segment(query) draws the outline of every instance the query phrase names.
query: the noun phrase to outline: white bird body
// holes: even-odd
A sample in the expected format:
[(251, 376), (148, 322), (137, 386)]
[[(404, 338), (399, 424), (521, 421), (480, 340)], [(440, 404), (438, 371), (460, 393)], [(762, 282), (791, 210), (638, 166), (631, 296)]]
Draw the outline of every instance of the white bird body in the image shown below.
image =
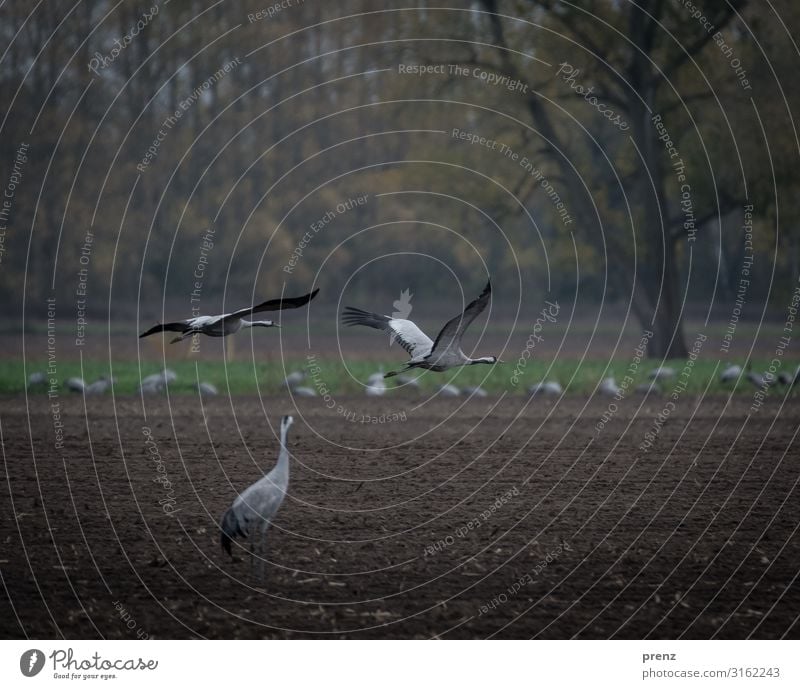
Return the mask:
[(40, 371), (31, 373), (28, 379), (27, 387), (29, 388), (46, 385), (48, 381), (46, 374)]
[(304, 382), (306, 376), (303, 372), (299, 371), (293, 371), (287, 375), (284, 381), (284, 385), (291, 388), (293, 386), (299, 385), (300, 383)]
[(85, 392), (86, 384), (82, 378), (77, 377), (73, 377), (68, 379), (65, 383), (65, 387), (72, 392)]
[(294, 423), (292, 416), (284, 416), (281, 421), (280, 436), (280, 449), (277, 463), (267, 474), (244, 490), (234, 501), (232, 505), (222, 516), (220, 525), (222, 546), (230, 555), (232, 541), (239, 537), (253, 539), (254, 552), (256, 532), (260, 529), (260, 567), (262, 580), (265, 560), (266, 533), (285, 498), (289, 482), (289, 453), (287, 445), (288, 428)]
[(771, 374), (761, 374), (752, 371), (752, 362), (748, 361), (745, 369), (746, 373), (745, 377), (751, 384), (757, 388), (768, 388), (774, 381)]
[(296, 308), (303, 306), (311, 301), (319, 290), (317, 289), (311, 293), (297, 298), (285, 298), (269, 300), (257, 305), (238, 310), (231, 313), (212, 316), (197, 316), (177, 322), (158, 324), (139, 336), (143, 338), (159, 332), (177, 332), (182, 334), (171, 340), (172, 344), (197, 334), (201, 334), (212, 337), (224, 337), (239, 332), (242, 328), (263, 327), (281, 327), (270, 320), (263, 320), (251, 321), (244, 318), (255, 313)]
[(676, 373), (674, 368), (669, 367), (661, 366), (649, 372), (648, 377), (656, 381), (669, 379), (674, 378)]
[(84, 393), (88, 395), (99, 394), (103, 394), (112, 388), (114, 382), (113, 378), (102, 377), (98, 380), (85, 386)]
[(488, 393), (484, 389), (479, 386), (472, 386), (464, 388), (464, 394), (471, 397), (484, 398), (488, 396)]
[(418, 378), (407, 375), (399, 375), (396, 380), (401, 385), (419, 389), (420, 385)]
[(383, 372), (378, 372), (369, 376), (365, 390), (366, 396), (385, 396), (387, 388), (384, 378)]
[(447, 322), (441, 330), (435, 341), (430, 339), (415, 323), (407, 319), (395, 318), (365, 311), (352, 307), (346, 307), (342, 320), (347, 325), (363, 325), (388, 332), (412, 356), (403, 370), (386, 373), (384, 377), (388, 378), (413, 368), (420, 368), (441, 372), (457, 367), (476, 364), (493, 364), (499, 362), (495, 356), (470, 358), (463, 352), (460, 345), (465, 331), (469, 326), (486, 307), (491, 296), (491, 283), (489, 281), (480, 296), (468, 305), (461, 314)]
[(454, 385), (450, 384), (446, 384), (441, 386), (438, 392), (441, 395), (445, 397), (456, 397), (460, 396), (461, 392), (459, 388)]
[(613, 376), (609, 376), (601, 381), (598, 389), (601, 394), (609, 396), (615, 396), (619, 394), (621, 390), (618, 386)]
[(385, 396), (387, 388), (385, 383), (382, 381), (380, 382), (374, 382), (370, 383), (366, 386), (365, 391), (366, 395), (372, 397)]
[(198, 386), (198, 390), (201, 395), (212, 396), (218, 395), (218, 391), (217, 387), (210, 383), (206, 382), (200, 382)]
[(155, 381), (151, 381), (147, 382), (143, 381), (138, 390), (141, 394), (161, 394), (164, 390), (164, 386), (161, 382)]
[(139, 392), (150, 394), (161, 392), (166, 385), (177, 380), (177, 374), (170, 369), (166, 368), (161, 372), (149, 375), (142, 379), (139, 388)]
[(309, 387), (300, 386), (291, 388), (291, 392), (295, 395), (301, 397), (318, 397), (317, 393), (314, 389)]
[(529, 387), (528, 392), (531, 396), (542, 394), (549, 395), (560, 395), (564, 392), (562, 386), (556, 381), (542, 381)]
[(741, 376), (742, 372), (742, 367), (738, 365), (733, 364), (728, 366), (721, 372), (720, 377), (720, 381), (724, 383), (732, 382), (737, 380)]
[(755, 387), (760, 388), (767, 386), (769, 383), (767, 377), (761, 374), (750, 371), (748, 371), (746, 377)]

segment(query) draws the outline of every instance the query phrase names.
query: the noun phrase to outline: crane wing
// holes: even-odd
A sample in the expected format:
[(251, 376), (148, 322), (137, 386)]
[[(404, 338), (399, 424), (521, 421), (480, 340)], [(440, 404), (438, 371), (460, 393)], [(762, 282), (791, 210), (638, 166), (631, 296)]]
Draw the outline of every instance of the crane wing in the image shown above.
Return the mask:
[(143, 338), (159, 332), (178, 332), (183, 333), (190, 329), (188, 321), (180, 321), (171, 323), (157, 324), (150, 329), (139, 335), (139, 338)]
[(437, 336), (432, 348), (431, 353), (444, 351), (454, 343), (459, 341), (468, 327), (486, 307), (491, 295), (491, 281), (489, 280), (483, 291), (478, 298), (472, 301), (459, 316), (455, 317), (446, 323)]
[(224, 321), (238, 319), (256, 313), (268, 311), (274, 311), (298, 308), (307, 304), (319, 293), (319, 288), (311, 293), (300, 297), (292, 298), (282, 298), (265, 301), (258, 305), (242, 309), (226, 315), (221, 319)]
[(406, 319), (397, 319), (351, 307), (346, 307), (342, 315), (342, 322), (347, 326), (362, 325), (381, 330), (391, 334), (412, 358), (428, 354), (431, 350), (433, 342), (414, 322)]

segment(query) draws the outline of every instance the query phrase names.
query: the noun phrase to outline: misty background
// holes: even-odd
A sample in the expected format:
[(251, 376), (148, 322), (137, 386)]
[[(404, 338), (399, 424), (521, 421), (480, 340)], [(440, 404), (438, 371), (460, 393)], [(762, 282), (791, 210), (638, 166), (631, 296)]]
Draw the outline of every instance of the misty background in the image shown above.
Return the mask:
[(345, 302), (388, 313), (402, 290), (409, 289), (428, 314), (448, 316), (493, 277), (495, 314), (529, 325), (548, 299), (592, 322), (652, 329), (651, 356), (686, 356), (686, 319), (728, 322), (738, 296), (744, 319), (782, 322), (800, 274), (797, 106), (795, 28), (800, 10), (796, 3), (710, 2), (601, 0), (574, 5), (540, 0), (417, 3), (405, 9), (374, 2), (105, 2), (48, 2), (46, 7), (8, 0), (0, 8), (0, 108), (1, 262), (5, 332), (42, 326), (49, 298), (56, 298), (58, 318), (73, 322), (81, 308), (92, 326), (133, 333), (160, 319), (231, 310), (259, 300), (321, 289), (319, 300), (333, 315)]

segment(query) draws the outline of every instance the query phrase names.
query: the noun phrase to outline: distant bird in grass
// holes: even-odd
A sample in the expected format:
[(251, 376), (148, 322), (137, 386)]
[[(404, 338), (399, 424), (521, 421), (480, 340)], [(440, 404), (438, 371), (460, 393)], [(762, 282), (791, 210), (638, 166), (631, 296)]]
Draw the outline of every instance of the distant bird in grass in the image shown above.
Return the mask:
[(642, 383), (636, 386), (635, 391), (640, 394), (660, 394), (661, 390), (657, 384), (653, 383)]
[(301, 397), (318, 397), (317, 392), (313, 388), (302, 386), (299, 386), (290, 388), (291, 393), (296, 396)]
[(488, 393), (482, 387), (478, 386), (468, 386), (470, 387), (465, 387), (463, 391), (466, 396), (478, 398), (484, 398), (488, 396)]
[(621, 391), (616, 382), (613, 376), (609, 376), (602, 380), (599, 386), (598, 391), (602, 394), (608, 396), (614, 396), (618, 395)]
[(562, 386), (556, 381), (544, 381), (531, 385), (528, 389), (529, 396), (548, 395), (560, 395), (564, 392)]
[(735, 364), (731, 364), (724, 369), (720, 374), (720, 382), (725, 383), (729, 383), (734, 382), (739, 379), (742, 373), (742, 367)]
[(165, 389), (163, 382), (150, 380), (149, 382), (142, 381), (137, 391), (141, 394), (151, 395), (163, 393)]
[(450, 384), (444, 384), (438, 389), (438, 394), (444, 397), (456, 397), (460, 396), (461, 392), (459, 388), (454, 385)]
[(177, 380), (177, 374), (170, 369), (166, 368), (164, 370), (158, 373), (150, 375), (141, 380), (141, 384), (148, 385), (156, 383), (163, 385), (173, 382)]
[(85, 386), (84, 390), (84, 394), (89, 395), (95, 395), (104, 394), (110, 390), (114, 383), (113, 378), (108, 378), (104, 376), (92, 383)]
[(203, 396), (214, 396), (218, 395), (218, 391), (217, 387), (210, 383), (206, 382), (199, 382), (198, 389), (199, 393)]
[(29, 389), (33, 388), (46, 386), (48, 383), (48, 378), (44, 372), (32, 372), (28, 378), (27, 387)]
[(379, 382), (373, 382), (368, 384), (365, 389), (365, 393), (367, 396), (374, 397), (385, 396), (387, 388), (385, 382), (381, 381)]
[(286, 377), (284, 381), (284, 385), (290, 388), (294, 386), (297, 386), (304, 382), (306, 377), (304, 372), (298, 371), (294, 371), (289, 373)]
[(777, 377), (778, 383), (784, 386), (789, 386), (793, 384), (794, 380), (794, 375), (786, 371), (779, 372)]
[(489, 281), (480, 296), (466, 307), (463, 313), (447, 322), (433, 342), (416, 324), (409, 320), (376, 314), (352, 307), (346, 307), (342, 315), (342, 322), (348, 326), (361, 325), (384, 331), (394, 336), (397, 342), (412, 356), (403, 369), (386, 373), (384, 377), (388, 378), (415, 368), (421, 368), (441, 372), (460, 366), (479, 364), (496, 364), (499, 360), (493, 356), (474, 358), (467, 357), (461, 349), (461, 341), (466, 330), (488, 304), (491, 294), (491, 285)]
[(421, 388), (418, 378), (413, 376), (405, 375), (397, 375), (396, 382), (401, 385), (417, 389)]
[(289, 482), (289, 453), (287, 445), (288, 431), (293, 422), (293, 416), (282, 417), (280, 431), (280, 449), (277, 463), (272, 470), (259, 480), (250, 486), (235, 499), (232, 505), (223, 515), (220, 523), (222, 548), (230, 555), (232, 542), (238, 538), (251, 539), (251, 563), (258, 557), (260, 578), (263, 582), (265, 564), (267, 531), (284, 500)]
[(387, 388), (384, 378), (383, 371), (373, 374), (368, 378), (365, 390), (366, 395), (372, 397), (385, 395)]
[(748, 361), (746, 368), (746, 378), (751, 384), (757, 388), (761, 388), (769, 386), (771, 383), (770, 379), (766, 376), (752, 371), (752, 364)]
[(70, 392), (83, 393), (86, 387), (86, 384), (82, 378), (77, 377), (74, 377), (67, 379), (64, 385)]
[(670, 367), (661, 366), (657, 368), (652, 370), (648, 373), (648, 377), (653, 380), (658, 381), (664, 380), (671, 379), (675, 377), (676, 373), (675, 369)]
[(166, 368), (159, 373), (148, 375), (140, 381), (139, 392), (145, 394), (156, 394), (161, 393), (168, 384), (177, 380), (177, 374), (170, 369)]
[(275, 323), (269, 320), (249, 321), (244, 318), (256, 313), (298, 308), (308, 304), (320, 290), (316, 289), (310, 294), (295, 298), (284, 298), (271, 300), (227, 314), (212, 316), (199, 316), (176, 322), (158, 324), (140, 335), (139, 337), (143, 338), (164, 331), (181, 333), (178, 337), (171, 339), (172, 344), (197, 334), (201, 334), (213, 337), (223, 337), (236, 333), (242, 328), (261, 327), (280, 327)]

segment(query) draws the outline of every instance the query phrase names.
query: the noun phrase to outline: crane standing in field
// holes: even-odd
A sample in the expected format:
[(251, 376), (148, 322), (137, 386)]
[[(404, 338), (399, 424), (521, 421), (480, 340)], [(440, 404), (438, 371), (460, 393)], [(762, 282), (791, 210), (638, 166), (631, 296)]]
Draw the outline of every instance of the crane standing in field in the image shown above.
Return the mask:
[(276, 311), (301, 307), (308, 303), (315, 297), (319, 289), (311, 293), (298, 298), (285, 298), (269, 300), (258, 305), (238, 310), (232, 313), (213, 316), (199, 316), (176, 322), (157, 324), (138, 337), (142, 338), (164, 331), (182, 333), (174, 339), (170, 343), (178, 342), (196, 334), (202, 334), (213, 337), (223, 337), (236, 333), (242, 328), (263, 327), (281, 327), (270, 320), (263, 320), (253, 321), (245, 320), (245, 316), (267, 311)]
[(741, 366), (733, 364), (726, 367), (720, 374), (720, 382), (725, 383), (736, 382), (741, 375), (743, 370)]
[(289, 452), (287, 446), (288, 429), (293, 424), (293, 417), (288, 415), (282, 418), (280, 432), (280, 449), (277, 463), (271, 471), (240, 494), (221, 518), (221, 546), (231, 555), (231, 542), (238, 537), (251, 538), (251, 563), (255, 554), (259, 560), (259, 575), (263, 582), (264, 576), (267, 531), (284, 500), (289, 483)]
[(392, 335), (396, 340), (411, 356), (404, 369), (386, 373), (384, 377), (389, 378), (414, 368), (421, 368), (441, 372), (460, 366), (479, 364), (494, 364), (500, 361), (494, 356), (470, 358), (461, 349), (461, 341), (466, 330), (488, 304), (491, 294), (491, 285), (489, 281), (480, 296), (469, 304), (461, 314), (447, 322), (433, 342), (413, 321), (373, 313), (352, 307), (346, 307), (341, 321), (347, 325), (362, 325), (384, 331)]

